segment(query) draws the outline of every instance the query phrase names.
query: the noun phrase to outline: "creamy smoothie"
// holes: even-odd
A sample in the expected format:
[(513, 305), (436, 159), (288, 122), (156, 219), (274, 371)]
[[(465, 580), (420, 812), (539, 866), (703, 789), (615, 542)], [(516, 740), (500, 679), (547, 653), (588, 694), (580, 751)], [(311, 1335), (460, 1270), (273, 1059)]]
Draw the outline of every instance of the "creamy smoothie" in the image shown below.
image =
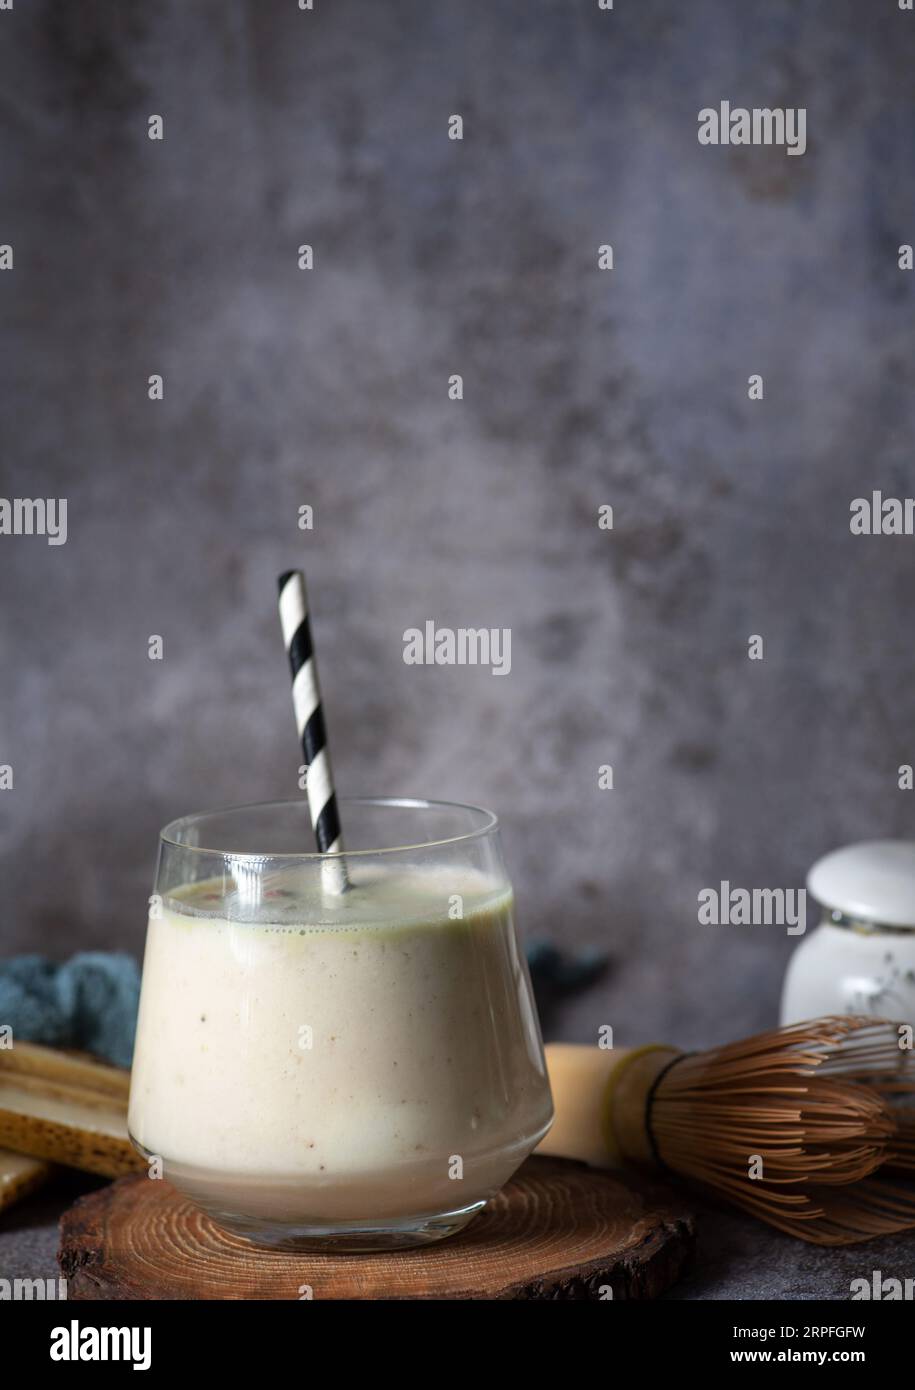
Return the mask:
[(306, 884), (293, 869), (280, 869), (251, 887), (258, 900), (247, 900), (242, 879), (228, 891), (214, 880), (171, 891), (149, 922), (129, 1111), (130, 1134), (145, 1151), (162, 1157), (166, 1176), (219, 1219), (242, 1229), (249, 1217), (302, 1231), (329, 1222), (367, 1223), (461, 1210), (483, 1202), (501, 1186), (546, 1130), (552, 1113), (539, 1036), (512, 924), (511, 889), (473, 869), (373, 867), (353, 869), (351, 888), (329, 906), (317, 883)]

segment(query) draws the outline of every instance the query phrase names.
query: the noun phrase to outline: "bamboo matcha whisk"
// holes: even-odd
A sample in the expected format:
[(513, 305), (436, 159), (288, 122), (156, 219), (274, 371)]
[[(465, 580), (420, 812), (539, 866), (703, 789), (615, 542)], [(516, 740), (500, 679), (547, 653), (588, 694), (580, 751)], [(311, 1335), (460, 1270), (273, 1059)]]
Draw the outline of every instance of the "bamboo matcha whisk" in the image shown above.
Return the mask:
[(915, 1172), (915, 1111), (902, 1105), (915, 1094), (915, 1062), (898, 1025), (861, 1017), (835, 1017), (797, 1024), (700, 1054), (685, 1054), (664, 1045), (622, 1051), (553, 1043), (545, 1049), (557, 1117), (539, 1152), (582, 1159), (597, 1166), (645, 1165), (699, 1182), (769, 1223), (799, 1238), (825, 1245), (847, 1244), (915, 1227), (915, 1188), (887, 1176), (894, 1170)]

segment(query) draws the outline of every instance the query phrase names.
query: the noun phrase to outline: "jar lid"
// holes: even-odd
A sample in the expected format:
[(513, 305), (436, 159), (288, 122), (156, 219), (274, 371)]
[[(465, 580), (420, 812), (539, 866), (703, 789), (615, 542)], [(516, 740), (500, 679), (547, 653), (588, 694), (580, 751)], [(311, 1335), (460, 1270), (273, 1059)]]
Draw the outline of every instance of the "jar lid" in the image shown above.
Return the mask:
[(915, 928), (915, 842), (884, 840), (851, 845), (825, 855), (812, 866), (807, 879), (808, 890), (822, 905), (849, 919), (893, 927)]

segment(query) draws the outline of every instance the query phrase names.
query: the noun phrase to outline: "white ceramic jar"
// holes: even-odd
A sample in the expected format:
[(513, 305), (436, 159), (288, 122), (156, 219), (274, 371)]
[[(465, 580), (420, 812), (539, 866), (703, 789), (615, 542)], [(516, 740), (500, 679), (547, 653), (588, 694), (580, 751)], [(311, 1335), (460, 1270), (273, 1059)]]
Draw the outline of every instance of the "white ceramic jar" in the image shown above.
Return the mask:
[(782, 996), (781, 1023), (786, 1024), (830, 1014), (862, 1014), (915, 1024), (915, 841), (875, 841), (848, 846), (824, 856), (814, 864), (807, 878), (807, 890), (823, 907), (821, 923), (798, 947), (789, 963)]

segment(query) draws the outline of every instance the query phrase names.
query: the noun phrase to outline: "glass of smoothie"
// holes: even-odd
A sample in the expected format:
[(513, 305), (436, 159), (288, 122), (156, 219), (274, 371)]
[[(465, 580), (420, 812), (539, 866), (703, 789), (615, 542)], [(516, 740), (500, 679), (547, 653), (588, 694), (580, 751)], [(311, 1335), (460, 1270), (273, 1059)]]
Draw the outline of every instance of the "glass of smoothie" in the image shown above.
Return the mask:
[[(512, 890), (504, 867), (495, 815), (470, 806), (402, 799), (343, 800), (347, 848), (341, 856), (302, 852), (312, 833), (306, 801), (277, 802), (185, 817), (163, 829), (148, 927), (129, 1105), (129, 1134), (143, 1155), (160, 1159), (165, 1178), (224, 1227), (266, 1245), (366, 1250), (428, 1243), (458, 1231), (484, 1206), (543, 1137), (552, 1120), (552, 1105), (527, 967), (514, 930)], [(343, 871), (346, 891), (330, 891), (328, 870), (338, 886)]]

